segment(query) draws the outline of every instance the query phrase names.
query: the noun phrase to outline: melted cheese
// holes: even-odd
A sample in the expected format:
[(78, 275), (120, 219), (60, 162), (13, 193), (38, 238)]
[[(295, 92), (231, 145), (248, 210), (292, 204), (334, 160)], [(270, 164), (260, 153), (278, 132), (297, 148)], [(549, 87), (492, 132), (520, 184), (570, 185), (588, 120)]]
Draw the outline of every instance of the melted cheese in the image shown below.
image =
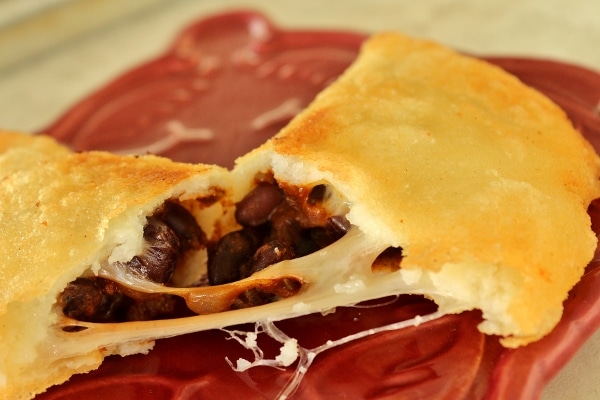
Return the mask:
[[(288, 336), (273, 324), (277, 321), (317, 312), (329, 312), (339, 306), (357, 304), (364, 301), (399, 294), (426, 294), (444, 298), (444, 294), (437, 291), (431, 277), (401, 270), (389, 273), (372, 273), (371, 266), (376, 257), (390, 245), (366, 236), (357, 227), (353, 227), (343, 238), (313, 254), (273, 265), (243, 280), (226, 285), (190, 288), (173, 288), (146, 281), (126, 271), (124, 265), (104, 263), (99, 269), (98, 275), (112, 279), (129, 288), (150, 293), (169, 293), (183, 297), (191, 309), (206, 309), (206, 304), (219, 304), (220, 299), (236, 294), (258, 283), (292, 277), (303, 284), (297, 295), (271, 303), (255, 307), (175, 319), (165, 320), (99, 324), (76, 321), (65, 318), (54, 328), (55, 340), (51, 340), (49, 348), (54, 358), (65, 359), (85, 354), (92, 348), (105, 348), (105, 354), (120, 352), (130, 344), (135, 344), (148, 338), (156, 339), (210, 329), (224, 329), (241, 345), (253, 351), (254, 361), (239, 359), (235, 365), (227, 360), (235, 371), (243, 371), (256, 366), (283, 368), (297, 362), (293, 376), (281, 391), (279, 398), (284, 400), (296, 390), (313, 360), (318, 354), (341, 345), (379, 332), (413, 326), (438, 318), (448, 313), (461, 311), (468, 307), (448, 301), (436, 313), (360, 332), (335, 341), (330, 341), (314, 349), (301, 348), (295, 339)], [(273, 359), (265, 359), (262, 351), (257, 344), (257, 335), (264, 332), (282, 344), (280, 354)], [(255, 322), (255, 332), (227, 331), (226, 326)], [(66, 327), (82, 329), (76, 332), (65, 332)], [(151, 348), (152, 341), (148, 339), (146, 347)]]
[[(302, 288), (296, 295), (276, 302), (251, 308), (226, 311), (213, 314), (166, 320), (100, 324), (76, 321), (65, 318), (56, 325), (54, 334), (64, 340), (55, 340), (50, 347), (56, 358), (64, 358), (87, 353), (90, 348), (106, 348), (109, 354), (116, 343), (129, 343), (151, 338), (169, 337), (197, 331), (225, 327), (241, 323), (275, 321), (333, 309), (338, 306), (355, 304), (368, 300), (403, 293), (423, 293), (422, 280), (416, 285), (406, 285), (400, 273), (386, 274), (374, 274), (369, 270), (375, 258), (386, 248), (387, 244), (368, 238), (357, 228), (353, 227), (341, 240), (319, 251), (304, 257), (281, 262), (257, 273), (246, 279), (227, 285), (193, 288), (172, 288), (145, 281), (125, 272), (118, 264), (102, 266), (98, 275), (108, 277), (137, 290), (155, 293), (170, 293), (184, 297), (192, 309), (203, 302), (218, 301), (219, 296), (250, 287), (255, 283), (290, 277), (302, 282)], [(62, 329), (68, 327), (82, 329), (77, 332), (66, 332)], [(424, 288), (431, 292), (433, 288)]]

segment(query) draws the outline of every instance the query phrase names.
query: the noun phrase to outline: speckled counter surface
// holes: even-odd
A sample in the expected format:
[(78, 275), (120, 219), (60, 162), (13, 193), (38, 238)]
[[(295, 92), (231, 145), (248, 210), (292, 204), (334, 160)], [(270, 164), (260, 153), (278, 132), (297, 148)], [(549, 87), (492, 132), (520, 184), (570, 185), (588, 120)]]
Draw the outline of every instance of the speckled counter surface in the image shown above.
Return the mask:
[[(492, 0), (488, 1), (468, 0), (451, 1), (433, 0), (419, 2), (404, 0), (330, 0), (277, 1), (257, 0), (238, 1), (220, 0), (133, 0), (126, 2), (114, 0), (48, 0), (39, 2), (40, 10), (30, 5), (25, 11), (21, 0), (1, 0), (0, 8), (0, 128), (32, 132), (50, 123), (68, 107), (118, 74), (158, 54), (165, 49), (183, 26), (201, 17), (233, 9), (249, 9), (262, 12), (276, 24), (286, 28), (330, 29), (369, 32), (394, 29), (416, 36), (431, 38), (458, 49), (481, 55), (513, 55), (551, 59), (577, 64), (600, 72), (600, 1), (596, 0)], [(597, 332), (544, 391), (543, 400), (573, 399), (600, 400), (600, 332)]]

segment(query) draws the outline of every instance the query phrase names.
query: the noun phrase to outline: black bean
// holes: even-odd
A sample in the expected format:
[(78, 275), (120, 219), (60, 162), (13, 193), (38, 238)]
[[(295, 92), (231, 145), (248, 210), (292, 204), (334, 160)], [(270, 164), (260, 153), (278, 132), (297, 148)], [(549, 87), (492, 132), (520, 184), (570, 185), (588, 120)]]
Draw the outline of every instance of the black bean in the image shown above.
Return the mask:
[(184, 251), (194, 248), (195, 249), (199, 248), (206, 243), (206, 235), (198, 224), (194, 216), (185, 208), (179, 204), (172, 202), (166, 202), (159, 212), (152, 216), (165, 223), (176, 235), (179, 239), (181, 244), (181, 250)]
[(336, 239), (336, 240), (340, 238), (346, 234), (350, 229), (351, 225), (349, 221), (343, 216), (333, 216), (328, 219), (327, 224), (327, 228)]
[(61, 295), (60, 301), (62, 306), (64, 315), (80, 321), (95, 322), (115, 322), (122, 321), (130, 300), (122, 294), (114, 282), (100, 278), (91, 279), (87, 278), (78, 278), (67, 286)]
[(320, 228), (313, 228), (311, 229), (302, 231), (302, 235), (298, 237), (294, 244), (295, 253), (297, 257), (302, 257), (313, 253), (323, 248), (317, 243), (313, 237), (313, 231)]
[(311, 190), (307, 198), (307, 203), (310, 205), (315, 205), (323, 201), (325, 197), (327, 189), (326, 185), (322, 184), (321, 184), (314, 186)]
[[(269, 240), (276, 240), (293, 248), (296, 257), (301, 257), (312, 253), (330, 244), (344, 235), (343, 228), (338, 226), (338, 223), (343, 224), (340, 220), (337, 219), (330, 223), (329, 220), (326, 227), (315, 227), (310, 224), (305, 215), (296, 207), (288, 203), (282, 203), (272, 214), (270, 218), (271, 232), (269, 236)], [(346, 218), (339, 217), (343, 220)]]
[(147, 247), (141, 255), (135, 257), (127, 263), (129, 268), (136, 271), (145, 278), (158, 283), (165, 283), (169, 281), (174, 272), (181, 252), (180, 247), (180, 242), (176, 234), (164, 223), (152, 217), (147, 217), (148, 222), (144, 229), (144, 238), (147, 242)]
[(293, 259), (295, 256), (293, 248), (277, 240), (275, 240), (267, 243), (258, 248), (253, 257), (252, 270), (251, 268), (250, 274), (255, 273), (269, 266), (284, 260)]
[(268, 221), (269, 217), (273, 211), (283, 200), (283, 194), (276, 184), (261, 182), (238, 203), (236, 205), (235, 217), (238, 223), (244, 226), (248, 226), (255, 227), (263, 224)]
[(101, 323), (110, 322), (119, 322), (141, 320), (149, 320), (167, 317), (174, 314), (178, 299), (173, 296), (161, 294), (149, 294), (127, 290), (116, 283), (107, 279), (96, 277), (91, 278), (78, 278), (67, 286), (59, 298), (65, 316), (81, 321)]
[(232, 309), (239, 309), (258, 306), (272, 302), (274, 300), (274, 296), (271, 294), (263, 292), (257, 289), (249, 289), (240, 294), (235, 300), (232, 305)]
[(175, 310), (177, 299), (175, 296), (160, 294), (155, 294), (153, 295), (147, 295), (143, 301), (138, 301), (134, 302), (127, 308), (126, 321), (144, 321), (156, 319), (173, 315)]
[(259, 245), (258, 239), (254, 236), (252, 231), (246, 230), (241, 230), (229, 233), (221, 238), (214, 249), (210, 251), (207, 268), (208, 281), (212, 285), (218, 285), (233, 282), (239, 280), (242, 276), (242, 271), (251, 261), (253, 255)]
[(311, 228), (309, 232), (310, 233), (310, 237), (317, 248), (317, 250), (326, 247), (332, 243), (336, 240), (328, 229), (321, 227)]
[(333, 216), (329, 218), (325, 227), (318, 227), (310, 229), (310, 236), (319, 248), (323, 248), (333, 243), (338, 240), (346, 234), (350, 227), (350, 225), (346, 218), (342, 216)]
[(276, 208), (270, 217), (271, 232), (268, 240), (277, 240), (287, 245), (292, 245), (300, 240), (302, 235), (302, 218), (304, 217), (299, 210), (286, 202), (285, 202)]

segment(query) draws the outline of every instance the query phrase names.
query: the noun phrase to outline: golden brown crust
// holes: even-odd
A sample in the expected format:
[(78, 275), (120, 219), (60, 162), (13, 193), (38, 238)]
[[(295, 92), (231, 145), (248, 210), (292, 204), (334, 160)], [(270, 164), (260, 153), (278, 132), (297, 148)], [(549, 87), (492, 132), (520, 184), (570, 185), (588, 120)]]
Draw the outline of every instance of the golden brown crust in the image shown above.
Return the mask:
[(353, 206), (348, 219), (369, 234), (404, 249), (403, 270), (421, 271), (434, 281), (437, 292), (429, 294), (440, 303), (457, 298), (464, 308), (481, 308), (487, 321), (480, 326), (484, 332), (506, 336), (504, 343), (510, 346), (528, 343), (548, 333), (561, 317), (562, 303), (592, 257), (596, 242), (586, 210), (590, 201), (600, 195), (598, 155), (572, 126), (562, 110), (548, 99), (495, 66), (456, 53), (436, 44), (391, 33), (378, 35), (366, 42), (357, 61), (269, 143), (239, 161), (240, 174), (247, 176), (245, 164), (271, 155), (277, 179), (303, 185), (324, 179), (340, 190)]

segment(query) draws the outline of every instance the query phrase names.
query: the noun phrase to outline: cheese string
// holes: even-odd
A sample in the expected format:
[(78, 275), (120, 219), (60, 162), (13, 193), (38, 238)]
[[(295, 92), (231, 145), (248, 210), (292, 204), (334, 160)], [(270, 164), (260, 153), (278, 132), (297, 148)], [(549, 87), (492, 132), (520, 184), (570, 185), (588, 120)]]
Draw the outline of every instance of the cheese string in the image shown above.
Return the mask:
[[(234, 339), (243, 346), (253, 352), (255, 360), (251, 362), (243, 359), (239, 359), (236, 367), (227, 357), (226, 360), (233, 370), (237, 372), (242, 372), (257, 366), (267, 366), (279, 369), (283, 369), (298, 359), (298, 363), (292, 376), (278, 394), (276, 398), (280, 400), (286, 400), (296, 392), (304, 376), (313, 362), (317, 355), (325, 351), (375, 334), (412, 327), (438, 319), (449, 313), (437, 311), (426, 315), (418, 315), (411, 319), (393, 323), (382, 326), (361, 331), (336, 340), (329, 340), (324, 344), (311, 349), (307, 349), (297, 344), (297, 340), (289, 336), (275, 325), (274, 321), (268, 320), (256, 322), (254, 332), (221, 329), (230, 335), (229, 339)], [(264, 353), (258, 346), (256, 340), (259, 334), (263, 332), (273, 339), (282, 344), (281, 354), (273, 359), (264, 359)], [(292, 346), (296, 352), (290, 361), (289, 356), (284, 354), (285, 349), (289, 351)]]

